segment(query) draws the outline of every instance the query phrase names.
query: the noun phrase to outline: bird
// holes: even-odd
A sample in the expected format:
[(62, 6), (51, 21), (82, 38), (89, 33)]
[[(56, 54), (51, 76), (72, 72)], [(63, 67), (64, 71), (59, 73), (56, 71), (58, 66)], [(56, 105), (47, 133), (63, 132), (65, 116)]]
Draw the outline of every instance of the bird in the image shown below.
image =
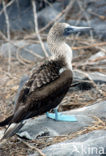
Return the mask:
[(50, 117), (49, 113), (47, 112), (51, 110), (51, 109), (55, 109), (55, 119), (58, 120), (58, 114), (56, 109), (55, 108), (60, 104), (62, 100), (65, 96), (69, 89), (73, 79), (72, 64), (72, 50), (70, 46), (66, 43), (66, 40), (67, 36), (80, 32), (84, 32), (84, 31), (92, 29), (91, 27), (80, 27), (72, 26), (67, 23), (60, 23), (56, 22), (51, 28), (48, 34), (47, 39), (48, 47), (50, 51), (52, 54), (50, 57), (40, 64), (34, 67), (31, 74), (29, 78), (25, 83), (23, 87), (20, 92), (13, 114), (0, 123), (0, 127), (8, 125), (7, 129), (6, 130), (2, 139), (5, 139), (12, 136), (16, 134), (20, 128), (24, 125), (25, 121), (30, 118), (47, 113), (47, 116)]

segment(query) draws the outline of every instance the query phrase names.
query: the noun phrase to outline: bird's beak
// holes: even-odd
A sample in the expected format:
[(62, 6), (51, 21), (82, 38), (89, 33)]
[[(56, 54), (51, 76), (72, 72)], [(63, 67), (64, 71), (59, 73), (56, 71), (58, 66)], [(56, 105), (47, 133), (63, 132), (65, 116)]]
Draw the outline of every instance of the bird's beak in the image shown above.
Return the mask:
[(64, 29), (64, 33), (63, 34), (64, 36), (68, 36), (75, 33), (82, 32), (86, 32), (90, 30), (94, 30), (93, 29), (92, 27), (82, 27), (72, 26), (68, 26), (68, 27)]
[(94, 30), (93, 29), (92, 27), (80, 27), (74, 26), (70, 26), (70, 28), (73, 33), (82, 32), (86, 32), (90, 30)]

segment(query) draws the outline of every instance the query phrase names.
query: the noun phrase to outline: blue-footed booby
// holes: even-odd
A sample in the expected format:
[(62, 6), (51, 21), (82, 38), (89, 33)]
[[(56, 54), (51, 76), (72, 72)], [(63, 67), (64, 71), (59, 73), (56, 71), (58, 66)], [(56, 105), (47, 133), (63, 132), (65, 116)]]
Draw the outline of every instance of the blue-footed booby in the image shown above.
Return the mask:
[[(26, 82), (21, 91), (18, 98), (14, 112), (11, 116), (4, 120), (4, 121), (0, 122), (0, 126), (3, 126), (8, 125), (8, 127), (4, 134), (3, 139), (6, 138), (13, 136), (23, 125), (24, 121), (27, 119), (40, 115), (49, 111), (52, 109), (57, 107), (62, 100), (66, 94), (72, 82), (73, 77), (72, 72), (72, 51), (70, 47), (66, 42), (66, 37), (74, 33), (75, 33), (92, 29), (90, 28), (92, 27), (78, 27), (70, 26), (69, 24), (65, 23), (55, 23), (48, 33), (47, 41), (49, 49), (52, 54), (46, 61), (32, 70), (32, 73), (28, 81)], [(55, 110), (55, 115), (56, 113), (55, 119), (57, 120), (61, 120), (58, 116), (56, 109)], [(51, 114), (47, 113), (47, 116), (53, 118), (53, 114)], [(66, 119), (68, 118), (67, 116)]]

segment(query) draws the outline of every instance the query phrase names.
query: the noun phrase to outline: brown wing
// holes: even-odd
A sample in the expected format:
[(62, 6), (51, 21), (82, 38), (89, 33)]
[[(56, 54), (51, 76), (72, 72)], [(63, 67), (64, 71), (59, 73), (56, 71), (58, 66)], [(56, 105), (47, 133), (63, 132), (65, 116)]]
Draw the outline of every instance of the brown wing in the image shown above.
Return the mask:
[(32, 73), (29, 79), (25, 84), (19, 95), (19, 97), (16, 104), (15, 111), (18, 111), (16, 110), (20, 107), (19, 106), (24, 104), (24, 106), (28, 97), (29, 99), (29, 94), (33, 93), (31, 92), (35, 92), (39, 89), (45, 86), (55, 80), (60, 76), (59, 73), (59, 68), (60, 67), (56, 68), (57, 65), (52, 62), (52, 63), (48, 61), (47, 63), (42, 63), (42, 65), (37, 64), (39, 65), (37, 67), (33, 69)]
[(59, 104), (66, 93), (72, 81), (72, 72), (68, 70), (64, 71), (61, 75), (59, 74), (60, 66), (54, 62), (47, 62), (34, 71), (29, 80), (25, 85), (21, 91), (19, 97), (17, 101), (16, 107), (15, 109), (13, 118), (11, 122), (19, 122), (23, 120), (34, 116), (39, 115), (45, 112), (50, 110), (50, 109), (55, 107)]

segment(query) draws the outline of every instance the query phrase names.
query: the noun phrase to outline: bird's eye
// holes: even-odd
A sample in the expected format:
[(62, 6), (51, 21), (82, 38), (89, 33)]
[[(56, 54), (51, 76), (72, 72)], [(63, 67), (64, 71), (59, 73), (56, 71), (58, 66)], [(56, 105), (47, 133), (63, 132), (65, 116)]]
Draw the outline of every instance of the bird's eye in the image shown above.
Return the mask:
[(73, 28), (69, 27), (67, 28), (65, 28), (64, 31), (63, 35), (66, 36), (70, 35), (73, 31)]
[(70, 31), (72, 29), (70, 28), (66, 28), (66, 31)]

